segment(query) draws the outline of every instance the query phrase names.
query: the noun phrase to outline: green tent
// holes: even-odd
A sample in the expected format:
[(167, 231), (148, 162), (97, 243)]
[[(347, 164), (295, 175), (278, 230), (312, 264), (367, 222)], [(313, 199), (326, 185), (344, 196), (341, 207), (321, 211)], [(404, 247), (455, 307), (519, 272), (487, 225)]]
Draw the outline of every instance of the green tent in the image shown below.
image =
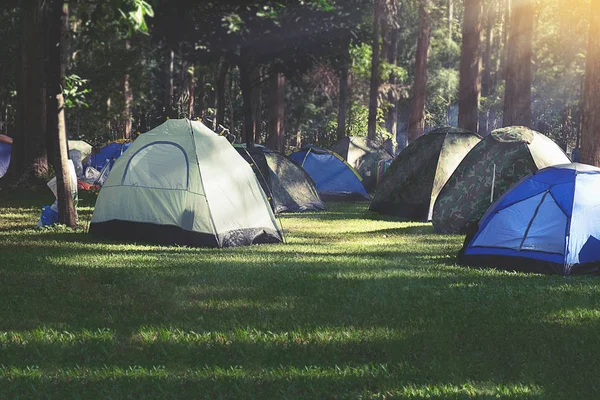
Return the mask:
[(377, 184), (377, 175), (379, 163), (381, 161), (393, 158), (393, 155), (389, 153), (386, 149), (375, 141), (364, 137), (355, 137), (349, 136), (339, 140), (330, 147), (330, 149), (341, 156), (360, 174), (363, 179), (363, 184), (368, 192), (373, 192)]
[(525, 127), (508, 127), (494, 131), (473, 148), (456, 169), (439, 194), (435, 203), (432, 220), (436, 231), (446, 233), (465, 233), (471, 224), (477, 223), (491, 203), (506, 191), (510, 186), (529, 174), (543, 168), (553, 165), (570, 163), (569, 159), (558, 145), (542, 134)]
[(312, 179), (305, 170), (289, 158), (282, 154), (259, 145), (248, 147), (244, 145), (234, 145), (239, 154), (249, 163), (269, 200), (274, 213), (316, 211), (325, 210), (325, 206), (321, 200)]
[(385, 173), (375, 193), (369, 209), (384, 214), (399, 216), (416, 220), (430, 220), (434, 202), (441, 188), (465, 155), (479, 142), (480, 136), (469, 131), (450, 127), (443, 127), (434, 130), (414, 141), (399, 154)]

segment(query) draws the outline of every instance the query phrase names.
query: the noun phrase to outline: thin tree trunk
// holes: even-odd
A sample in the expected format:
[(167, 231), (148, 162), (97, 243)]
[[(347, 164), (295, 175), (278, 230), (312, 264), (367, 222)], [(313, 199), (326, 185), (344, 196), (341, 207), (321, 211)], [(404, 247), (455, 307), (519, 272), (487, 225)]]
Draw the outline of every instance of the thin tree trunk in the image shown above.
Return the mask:
[(280, 72), (275, 72), (271, 77), (271, 81), (269, 87), (269, 104), (268, 115), (269, 119), (268, 123), (269, 137), (268, 143), (270, 148), (281, 152), (285, 151), (284, 111), (285, 85), (285, 78), (284, 74)]
[(455, 0), (447, 0), (447, 5), (448, 31), (448, 36), (449, 40), (453, 40), (453, 18), (454, 20), (453, 11), (453, 1)]
[(500, 59), (500, 71), (502, 71), (502, 75), (506, 80), (506, 65), (508, 58), (509, 40), (510, 36), (511, 14), (511, 0), (503, 0), (503, 4), (504, 8), (503, 13), (503, 41), (502, 39), (503, 46), (502, 51), (502, 55)]
[[(395, 73), (390, 74), (390, 89), (388, 93), (387, 99), (390, 105), (386, 116), (386, 130), (395, 137), (397, 133), (398, 115), (398, 105), (399, 99), (397, 93), (397, 77)], [(391, 30), (390, 38), (390, 42), (388, 58), (387, 62), (394, 66), (397, 65), (399, 37), (399, 28), (395, 28)]]
[(481, 19), (483, 8), (482, 0), (464, 0), (465, 10), (462, 37), (462, 47), (460, 65), (459, 103), (458, 124), (459, 127), (474, 132), (478, 132), (478, 123), (479, 115), (478, 110), (481, 90)]
[(197, 69), (199, 74), (198, 79), (198, 86), (199, 92), (197, 98), (197, 104), (195, 104), (196, 109), (200, 111), (200, 117), (204, 117), (204, 108), (205, 86), (205, 76), (202, 72), (202, 71), (198, 69), (197, 65), (196, 67), (196, 71)]
[(378, 95), (380, 84), (380, 53), (381, 21), (385, 0), (376, 0), (374, 13), (372, 47), (371, 70), (369, 101), (368, 124), (368, 138), (372, 139), (376, 139), (377, 135), (377, 121)]
[(65, 73), (65, 60), (63, 56), (64, 45), (68, 36), (68, 7), (62, 0), (52, 0), (48, 5), (48, 30), (47, 37), (48, 41), (47, 56), (46, 80), (48, 91), (48, 111), (47, 116), (48, 134), (55, 142), (55, 151), (53, 159), (57, 182), (57, 193), (59, 222), (73, 228), (77, 225), (76, 216), (71, 191), (69, 175), (68, 155), (63, 92)]
[[(490, 96), (494, 89), (495, 83), (493, 77), (495, 74), (493, 59), (495, 41), (494, 28), (496, 20), (496, 2), (492, 2), (492, 4), (489, 4), (486, 16), (485, 43), (485, 49), (483, 54), (482, 87), (482, 95), (486, 98)], [(490, 130), (490, 110), (488, 109), (482, 111), (482, 124), (479, 128), (480, 133), (484, 134), (488, 134)]]
[(216, 121), (215, 129), (220, 125), (225, 125), (225, 88), (227, 79), (227, 75), (230, 68), (230, 64), (227, 60), (223, 60), (220, 65), (216, 85)]
[(344, 43), (344, 47), (341, 62), (340, 69), (339, 90), (338, 107), (337, 130), (337, 138), (340, 139), (346, 136), (346, 118), (347, 114), (349, 85), (348, 79), (349, 75), (350, 53), (349, 54), (350, 46), (350, 41), (346, 40)]
[(172, 118), (174, 113), (173, 105), (174, 87), (174, 60), (175, 58), (173, 49), (170, 46), (167, 50), (166, 62), (165, 73), (165, 95), (163, 104), (165, 115), (165, 117)]
[(430, 0), (420, 0), (420, 16), (415, 68), (415, 74), (413, 90), (413, 100), (409, 118), (408, 137), (409, 144), (423, 134), (424, 128), (424, 113), (426, 97), (427, 73), (427, 60), (429, 48), (431, 27), (430, 14)]
[(243, 142), (247, 143), (248, 147), (252, 147), (254, 143), (255, 132), (254, 131), (255, 126), (253, 118), (252, 93), (252, 68), (246, 56), (242, 55), (238, 66), (240, 74), (240, 84), (242, 93), (244, 122), (243, 129)]
[(600, 114), (598, 111), (598, 105), (600, 101), (600, 40), (597, 39), (600, 37), (600, 2), (594, 0), (591, 7), (590, 30), (589, 30), (584, 90), (583, 113), (583, 122), (581, 136), (581, 162), (600, 167)]
[(189, 120), (194, 119), (195, 90), (196, 81), (195, 76), (195, 71), (194, 64), (186, 62), (185, 65), (185, 90), (187, 97), (186, 96), (185, 112)]
[(511, 17), (506, 74), (503, 121), (504, 126), (518, 125), (530, 127), (532, 123), (531, 102), (532, 67), (532, 49), (534, 6), (534, 0), (522, 0), (514, 3)]
[[(133, 102), (133, 95), (130, 83), (130, 76), (129, 72), (125, 72), (123, 80), (124, 100), (124, 105), (122, 119), (123, 117), (123, 123), (122, 138), (126, 139), (131, 137), (132, 128), (132, 124), (131, 109)], [(128, 38), (125, 42), (125, 48), (127, 52), (130, 50), (131, 46), (130, 40)]]
[(254, 129), (254, 142), (258, 144), (262, 142), (261, 138), (262, 116), (261, 85), (262, 75), (260, 67), (257, 67), (252, 70), (252, 100)]

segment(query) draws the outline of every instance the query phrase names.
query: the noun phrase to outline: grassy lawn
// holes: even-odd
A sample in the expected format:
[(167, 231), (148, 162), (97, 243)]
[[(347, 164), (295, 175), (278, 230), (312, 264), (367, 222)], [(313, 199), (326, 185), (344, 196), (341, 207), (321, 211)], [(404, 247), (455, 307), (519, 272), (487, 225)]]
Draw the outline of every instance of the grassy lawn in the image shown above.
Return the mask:
[[(600, 397), (600, 288), (597, 277), (559, 277), (470, 269), (455, 265), (455, 255), (464, 237), (435, 235), (430, 224), (398, 221), (367, 212), (367, 203), (331, 204), (328, 212), (287, 215), (281, 218), (288, 244), (216, 250), (98, 242), (83, 231), (34, 230), (40, 206), (51, 202), (48, 193), (12, 194), (0, 191), (0, 398), (249, 398), (272, 399), (305, 398), (381, 399), (394, 398), (537, 398), (591, 399)], [(84, 199), (79, 211), (82, 224), (86, 227), (92, 212), (90, 199)]]

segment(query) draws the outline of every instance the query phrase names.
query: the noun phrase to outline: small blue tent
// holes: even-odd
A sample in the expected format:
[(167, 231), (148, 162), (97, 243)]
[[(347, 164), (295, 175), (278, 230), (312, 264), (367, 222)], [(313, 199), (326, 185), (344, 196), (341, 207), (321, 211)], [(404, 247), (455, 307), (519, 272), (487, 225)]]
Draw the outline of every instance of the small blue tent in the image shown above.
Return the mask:
[(6, 173), (10, 164), (12, 149), (12, 139), (5, 135), (0, 135), (0, 178), (4, 176)]
[(369, 200), (371, 199), (361, 181), (360, 175), (339, 155), (332, 151), (323, 149), (313, 146), (305, 146), (299, 150), (290, 154), (289, 157), (303, 168), (308, 173), (315, 183), (317, 191), (323, 200)]
[(477, 232), (466, 238), (464, 247), (459, 254), (459, 260), (465, 264), (531, 272), (553, 273), (565, 275), (595, 271), (600, 267), (600, 169), (583, 164), (574, 163), (548, 167), (528, 176), (512, 187), (489, 208), (480, 221)]
[(91, 155), (89, 165), (99, 171), (101, 171), (109, 160), (111, 164), (111, 168), (115, 160), (119, 158), (131, 145), (130, 141), (121, 143), (119, 142), (113, 142), (109, 143), (100, 149), (98, 153)]

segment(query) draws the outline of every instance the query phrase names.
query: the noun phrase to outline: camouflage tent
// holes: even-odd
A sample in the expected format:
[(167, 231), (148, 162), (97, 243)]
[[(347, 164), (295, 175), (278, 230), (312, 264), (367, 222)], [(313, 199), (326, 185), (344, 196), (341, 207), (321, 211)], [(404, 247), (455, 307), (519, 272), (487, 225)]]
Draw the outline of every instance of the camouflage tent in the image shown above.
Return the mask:
[(434, 130), (414, 141), (399, 154), (386, 172), (374, 195), (370, 206), (371, 210), (385, 214), (399, 216), (416, 220), (430, 220), (434, 202), (441, 188), (465, 155), (479, 142), (480, 138), (477, 134), (465, 130), (448, 127), (444, 127)]
[(375, 141), (364, 137), (350, 137), (342, 138), (332, 145), (330, 149), (343, 157), (352, 167), (356, 169), (363, 179), (363, 184), (368, 192), (373, 192), (377, 184), (377, 172), (380, 161), (393, 158), (393, 156), (382, 146)]
[(457, 168), (439, 194), (434, 207), (432, 222), (437, 232), (452, 233), (464, 233), (481, 218), (492, 201), (501, 196), (510, 186), (529, 174), (538, 170), (552, 165), (570, 163), (569, 159), (558, 145), (542, 134), (525, 127), (508, 127), (494, 131), (469, 152)]

